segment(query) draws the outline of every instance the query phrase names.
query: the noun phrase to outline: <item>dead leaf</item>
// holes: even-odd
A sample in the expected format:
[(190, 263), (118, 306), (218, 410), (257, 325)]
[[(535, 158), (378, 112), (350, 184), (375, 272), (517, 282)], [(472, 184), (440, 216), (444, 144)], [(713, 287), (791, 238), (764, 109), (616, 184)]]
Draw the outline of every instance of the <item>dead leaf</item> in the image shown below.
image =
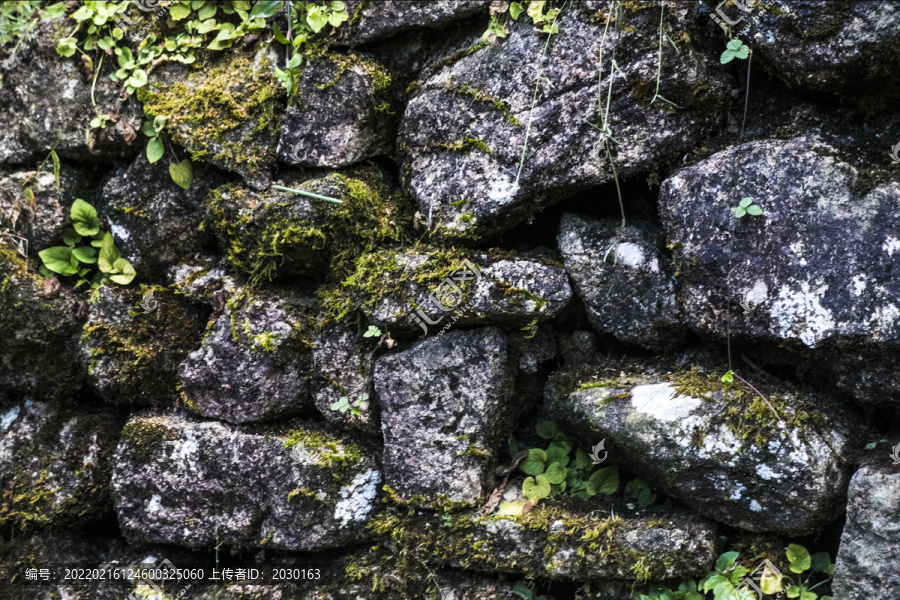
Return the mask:
[(489, 10), (489, 14), (502, 14), (506, 12), (509, 8), (509, 2), (506, 0), (492, 0)]
[(48, 278), (43, 281), (43, 293), (46, 298), (50, 299), (58, 297), (61, 285), (57, 277), (55, 275), (54, 277)]
[(389, 337), (385, 339), (385, 343), (388, 349), (390, 349), (396, 346), (397, 342), (391, 338)]

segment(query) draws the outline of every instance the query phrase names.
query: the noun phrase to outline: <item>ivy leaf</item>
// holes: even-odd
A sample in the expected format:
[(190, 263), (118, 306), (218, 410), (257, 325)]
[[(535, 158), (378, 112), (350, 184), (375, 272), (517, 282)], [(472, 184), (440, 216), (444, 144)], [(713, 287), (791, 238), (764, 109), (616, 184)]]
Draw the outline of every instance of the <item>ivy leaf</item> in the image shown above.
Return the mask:
[(540, 421), (536, 426), (536, 431), (541, 438), (546, 439), (553, 439), (559, 433), (559, 429), (553, 422), (549, 421)]
[(158, 136), (151, 139), (148, 143), (146, 152), (148, 161), (152, 164), (156, 162), (164, 156), (165, 151), (163, 143)]
[(114, 269), (114, 263), (122, 257), (115, 245), (114, 240), (111, 234), (108, 231), (103, 238), (98, 259), (98, 264), (99, 268), (102, 273), (111, 273)]
[(619, 483), (619, 475), (617, 467), (611, 466), (599, 470), (592, 475), (588, 481), (588, 494), (592, 496), (598, 493), (607, 495), (612, 494), (618, 489)]
[(255, 18), (259, 17), (266, 18), (273, 16), (283, 6), (283, 1), (279, 0), (259, 0), (250, 13), (250, 18)]
[(545, 498), (550, 494), (551, 489), (550, 484), (544, 475), (538, 475), (535, 477), (530, 477), (526, 478), (522, 485), (522, 495), (531, 502)]
[(317, 33), (323, 29), (328, 23), (326, 10), (324, 7), (316, 6), (311, 6), (308, 11), (306, 20), (313, 32)]
[(77, 273), (77, 269), (71, 265), (72, 255), (72, 249), (67, 246), (50, 247), (38, 253), (45, 267), (51, 271), (63, 275), (73, 275)]
[(73, 227), (78, 234), (84, 236), (92, 236), (98, 234), (100, 230), (100, 222), (96, 211), (93, 206), (81, 199), (75, 199), (70, 210), (70, 215), (73, 222)]
[(96, 250), (88, 246), (75, 248), (73, 250), (73, 254), (81, 263), (88, 264), (93, 264), (97, 262), (96, 254)]
[(529, 475), (535, 476), (543, 473), (545, 468), (547, 457), (544, 451), (540, 449), (533, 448), (528, 450), (528, 458), (519, 465), (520, 470)]
[(745, 59), (749, 56), (749, 47), (744, 44), (741, 40), (731, 40), (727, 45), (726, 49), (722, 54), (720, 58), (720, 64), (725, 64), (732, 61), (734, 58)]
[(185, 159), (179, 163), (170, 164), (169, 169), (171, 178), (174, 182), (185, 190), (189, 189), (192, 183), (192, 167), (190, 159)]
[(552, 462), (544, 474), (545, 475), (549, 483), (554, 485), (564, 483), (567, 475), (567, 469), (557, 462)]
[(790, 570), (793, 572), (798, 574), (810, 568), (811, 564), (811, 558), (809, 553), (804, 547), (794, 544), (790, 544), (787, 549), (786, 554), (790, 564)]

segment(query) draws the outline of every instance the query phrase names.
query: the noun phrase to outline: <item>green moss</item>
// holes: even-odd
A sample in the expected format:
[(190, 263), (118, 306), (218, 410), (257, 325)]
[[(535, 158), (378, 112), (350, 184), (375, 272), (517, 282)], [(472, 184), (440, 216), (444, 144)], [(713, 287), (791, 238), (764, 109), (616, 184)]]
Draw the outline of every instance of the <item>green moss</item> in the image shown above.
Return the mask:
[(121, 434), (122, 438), (128, 442), (128, 447), (133, 457), (140, 461), (144, 461), (149, 456), (150, 452), (154, 450), (165, 441), (177, 440), (177, 434), (171, 431), (167, 425), (160, 420), (152, 418), (137, 418), (128, 422), (123, 429)]
[(351, 465), (357, 465), (362, 455), (361, 450), (355, 443), (341, 439), (324, 431), (310, 428), (306, 428), (302, 430), (293, 430), (287, 434), (283, 445), (287, 450), (299, 445), (312, 455), (318, 457), (316, 465), (320, 467), (329, 467)]
[(477, 101), (491, 104), (497, 110), (502, 113), (511, 124), (518, 126), (522, 126), (522, 124), (515, 116), (512, 112), (509, 104), (497, 98), (491, 96), (482, 91), (464, 84), (447, 89), (453, 93), (461, 93), (472, 97)]
[(442, 148), (454, 152), (465, 152), (468, 156), (470, 148), (475, 148), (489, 154), (495, 153), (481, 140), (474, 137), (470, 134), (466, 134), (465, 139), (454, 144), (442, 143), (433, 143), (434, 147)]
[[(137, 97), (143, 103), (146, 114), (166, 117), (166, 131), (171, 134), (174, 141), (190, 150), (193, 160), (201, 161), (212, 156), (228, 168), (253, 172), (266, 168), (274, 159), (275, 145), (271, 142), (276, 139), (280, 128), (281, 108), (284, 98), (284, 90), (269, 72), (267, 59), (263, 58), (261, 64), (254, 64), (251, 56), (233, 51), (223, 63), (197, 67), (185, 82), (172, 83), (167, 86), (155, 82), (137, 90)], [(253, 127), (248, 130), (247, 123), (253, 123)]]

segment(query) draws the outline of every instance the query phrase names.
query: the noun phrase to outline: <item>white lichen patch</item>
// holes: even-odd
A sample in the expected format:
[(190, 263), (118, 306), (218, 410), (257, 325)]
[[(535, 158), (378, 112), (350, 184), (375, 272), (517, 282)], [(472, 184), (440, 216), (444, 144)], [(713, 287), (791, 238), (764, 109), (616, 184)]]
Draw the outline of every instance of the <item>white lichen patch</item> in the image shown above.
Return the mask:
[(760, 478), (765, 480), (780, 479), (782, 478), (782, 474), (774, 472), (768, 465), (764, 464), (759, 464), (756, 469), (757, 474)]
[(829, 288), (826, 284), (812, 291), (808, 282), (802, 282), (799, 290), (783, 285), (779, 291), (778, 298), (774, 301), (770, 311), (770, 315), (774, 321), (773, 327), (776, 334), (785, 339), (797, 339), (807, 346), (812, 348), (835, 331), (835, 322), (831, 311), (822, 306), (820, 299)]
[(852, 282), (852, 286), (853, 292), (858, 298), (865, 290), (867, 286), (866, 277), (860, 274), (853, 277)]
[(768, 287), (764, 280), (759, 279), (755, 281), (753, 287), (745, 293), (744, 298), (747, 303), (753, 306), (757, 306), (763, 303), (768, 297)]
[(888, 236), (886, 240), (882, 246), (882, 249), (888, 253), (888, 255), (892, 257), (894, 253), (900, 250), (900, 240), (892, 236)]
[(627, 266), (635, 269), (641, 267), (646, 261), (646, 257), (642, 248), (637, 244), (630, 242), (622, 242), (617, 245), (615, 252), (617, 262), (621, 262)]
[(675, 389), (668, 383), (660, 383), (636, 386), (631, 391), (631, 405), (634, 410), (649, 415), (657, 420), (666, 421), (682, 420), (690, 416), (691, 412), (703, 403), (701, 399), (677, 395)]
[(157, 494), (153, 494), (148, 504), (147, 509), (147, 513), (156, 513), (160, 512), (164, 509), (161, 504), (161, 496)]
[(8, 429), (18, 416), (20, 411), (20, 406), (16, 406), (2, 415), (0, 415), (0, 430), (4, 430)]
[(505, 175), (501, 175), (492, 181), (488, 193), (488, 198), (494, 203), (501, 205), (511, 202), (519, 189), (519, 184)]
[(373, 510), (378, 486), (381, 481), (381, 474), (377, 471), (370, 469), (363, 473), (357, 474), (350, 484), (342, 487), (339, 493), (341, 498), (337, 503), (335, 507), (334, 519), (340, 522), (342, 528), (353, 522), (363, 522)]
[(900, 309), (893, 303), (886, 306), (879, 306), (873, 313), (869, 320), (869, 326), (875, 335), (876, 339), (883, 337), (893, 337), (898, 327), (898, 322), (900, 322)]
[(763, 510), (762, 507), (758, 501), (754, 500), (752, 500), (750, 504), (750, 510), (754, 512), (759, 512)]

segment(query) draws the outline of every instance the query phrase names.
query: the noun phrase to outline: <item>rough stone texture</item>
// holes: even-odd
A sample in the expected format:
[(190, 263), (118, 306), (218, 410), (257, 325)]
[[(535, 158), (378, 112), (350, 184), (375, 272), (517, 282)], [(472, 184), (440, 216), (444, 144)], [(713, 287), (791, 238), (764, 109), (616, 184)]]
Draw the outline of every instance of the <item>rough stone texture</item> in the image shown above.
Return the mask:
[[(894, 217), (900, 210), (900, 183), (881, 184), (867, 193), (857, 193), (858, 170), (836, 158), (834, 150), (812, 138), (751, 142), (716, 154), (669, 177), (660, 187), (660, 213), (680, 271), (679, 278), (687, 325), (700, 334), (725, 341), (727, 330), (726, 314), (731, 311), (731, 336), (779, 344), (805, 353), (814, 348), (819, 359), (827, 355), (849, 365), (841, 370), (853, 370), (854, 352), (888, 354), (886, 371), (877, 382), (869, 374), (865, 393), (855, 395), (852, 373), (844, 382), (844, 390), (865, 401), (890, 400), (890, 391), (900, 385), (900, 310), (896, 304), (900, 293), (900, 280), (893, 274), (900, 252), (900, 223)], [(744, 197), (751, 197), (764, 214), (733, 219), (730, 211)]]
[(236, 49), (215, 56), (214, 61), (201, 69), (172, 62), (163, 65), (155, 71), (152, 85), (139, 88), (136, 93), (148, 115), (166, 117), (165, 131), (173, 141), (187, 149), (195, 161), (204, 161), (236, 173), (253, 189), (262, 190), (270, 186), (271, 170), (275, 163), (275, 150), (284, 104), (284, 89), (274, 78), (273, 69), (278, 58), (275, 48), (260, 44), (255, 52), (242, 52)]
[[(603, 45), (603, 97), (613, 89), (608, 124), (617, 144), (611, 143), (619, 180), (652, 168), (666, 157), (679, 156), (692, 147), (703, 129), (716, 122), (726, 74), (712, 57), (699, 54), (693, 44), (682, 37), (677, 57), (673, 48), (664, 47), (660, 94), (684, 108), (678, 110), (658, 99), (651, 105), (657, 82), (659, 10), (624, 11), (628, 26), (615, 35), (611, 30), (604, 43), (604, 28), (587, 7), (568, 7), (559, 18), (559, 35), (554, 35), (544, 58), (540, 58), (546, 41), (526, 17), (510, 23), (510, 35), (495, 46), (476, 46), (483, 26), (436, 63), (426, 79), (419, 82), (401, 121), (398, 147), (402, 150), (407, 186), (425, 220), (450, 237), (472, 238), (504, 231), (531, 217), (538, 209), (575, 192), (614, 180), (598, 131), (587, 122), (599, 125), (597, 59)], [(675, 35), (695, 23), (696, 6), (681, 3), (667, 6), (666, 23)], [(520, 177), (516, 177), (529, 121), (526, 159)], [(537, 75), (542, 77), (533, 114), (531, 110)], [(623, 74), (610, 75), (612, 53)]]
[(510, 345), (510, 358), (516, 369), (516, 375), (514, 396), (517, 400), (516, 407), (518, 415), (528, 415), (541, 398), (543, 385), (552, 370), (553, 362), (557, 354), (557, 340), (552, 326), (545, 322), (530, 332), (515, 331), (508, 334)]
[(896, 568), (900, 561), (900, 528), (897, 518), (900, 513), (900, 470), (893, 465), (882, 468), (875, 466), (863, 466), (850, 480), (847, 516), (835, 565), (834, 580), (832, 586), (835, 598), (846, 600), (857, 600), (900, 597), (900, 571)]
[(84, 374), (80, 364), (77, 344), (86, 307), (76, 294), (67, 288), (60, 289), (57, 298), (45, 297), (42, 278), (26, 265), (12, 245), (0, 241), (0, 355), (0, 389), (12, 394), (22, 394), (36, 399), (59, 400), (72, 397), (81, 386)]
[(178, 369), (181, 388), (187, 405), (202, 415), (235, 423), (269, 420), (301, 412), (310, 407), (310, 391), (306, 377), (311, 364), (310, 329), (315, 305), (313, 299), (288, 289), (256, 292), (244, 289), (230, 293), (218, 318), (209, 325), (200, 348), (190, 353)]
[(169, 174), (167, 160), (161, 160), (152, 165), (148, 163), (145, 154), (141, 154), (130, 166), (107, 182), (101, 196), (106, 214), (106, 219), (121, 253), (132, 263), (141, 281), (159, 280), (170, 266), (202, 249), (206, 234), (198, 230), (203, 218), (204, 200), (210, 188), (219, 182), (221, 178), (216, 170), (199, 163), (193, 166), (193, 182), (189, 190), (185, 190), (174, 183)]
[[(376, 433), (378, 429), (377, 411), (372, 386), (373, 360), (378, 338), (366, 338), (341, 325), (332, 325), (314, 335), (312, 355), (314, 376), (311, 381), (312, 394), (317, 410), (330, 422), (344, 424), (368, 433)], [(349, 409), (343, 413), (329, 408), (343, 396), (359, 408), (361, 414), (355, 415)], [(364, 394), (368, 395), (368, 400), (363, 399)], [(364, 411), (360, 405), (366, 403)]]
[(89, 411), (61, 411), (46, 403), (26, 400), (13, 406), (4, 406), (0, 418), (0, 527), (14, 527), (17, 531), (34, 527), (60, 527), (84, 524), (104, 516), (111, 508), (109, 500), (110, 458), (118, 437), (120, 423), (110, 411), (96, 408)]
[(569, 334), (561, 334), (559, 338), (559, 352), (564, 366), (571, 367), (589, 363), (593, 358), (597, 351), (596, 335), (589, 331), (575, 331)]
[(430, 506), (441, 502), (476, 503), (488, 492), (499, 441), (507, 436), (510, 426), (512, 381), (506, 336), (494, 327), (469, 331), (450, 331), (445, 335), (426, 340), (405, 351), (379, 358), (375, 365), (374, 385), (380, 405), (385, 447), (383, 461), (386, 483), (404, 500), (420, 506)]
[[(615, 363), (601, 364), (594, 377), (562, 372), (548, 383), (544, 406), (548, 417), (578, 439), (607, 439), (632, 470), (665, 493), (702, 515), (748, 531), (804, 535), (832, 521), (841, 511), (849, 475), (850, 456), (862, 446), (860, 417), (828, 396), (803, 392), (787, 384), (765, 383), (747, 375), (748, 380), (764, 393), (783, 421), (783, 425), (759, 396), (736, 379), (733, 384), (722, 384), (718, 371), (700, 364), (695, 369), (684, 364), (671, 369), (645, 362), (622, 366)], [(620, 374), (610, 378), (609, 370)]]
[(248, 275), (252, 283), (262, 283), (289, 275), (310, 275), (324, 272), (334, 255), (346, 251), (359, 252), (359, 248), (377, 242), (395, 242), (400, 240), (401, 231), (413, 219), (398, 191), (390, 185), (387, 174), (373, 167), (366, 167), (341, 173), (318, 173), (308, 176), (287, 172), (276, 183), (282, 186), (341, 200), (340, 204), (275, 190), (259, 194), (239, 185), (227, 185), (213, 191), (209, 204), (210, 214), (209, 225), (217, 236), (224, 254), (233, 268)]
[[(0, 178), (0, 227), (11, 231), (29, 240), (29, 256), (35, 256), (38, 251), (55, 244), (65, 227), (70, 221), (70, 208), (74, 198), (90, 199), (92, 195), (88, 178), (85, 172), (65, 166), (61, 166), (59, 175), (60, 185), (56, 185), (51, 163), (48, 171), (19, 171)], [(29, 185), (34, 195), (34, 204), (28, 202), (23, 196), (23, 184), (30, 181)]]
[(389, 92), (391, 77), (377, 62), (361, 58), (349, 59), (342, 55), (326, 56), (305, 65), (298, 83), (298, 96), (302, 105), (295, 101), (291, 103), (286, 114), (277, 151), (279, 161), (302, 167), (341, 167), (381, 154), (387, 154), (393, 147), (388, 116), (391, 111)]
[(113, 475), (113, 495), (119, 523), (129, 543), (167, 543), (193, 548), (212, 547), (217, 541), (226, 545), (308, 551), (335, 548), (365, 540), (364, 524), (374, 509), (381, 476), (374, 460), (353, 443), (301, 424), (289, 437), (272, 432), (253, 433), (218, 422), (197, 422), (169, 414), (133, 417), (123, 429), (121, 441), (116, 451)]
[(178, 396), (177, 385), (177, 367), (188, 354), (200, 346), (206, 321), (204, 313), (179, 296), (171, 289), (160, 286), (141, 288), (115, 286), (100, 287), (96, 301), (89, 304), (88, 318), (80, 343), (80, 351), (83, 365), (88, 374), (87, 381), (92, 391), (110, 403), (142, 405), (171, 404)]
[(486, 15), (490, 0), (384, 0), (374, 3), (361, 0), (347, 0), (346, 9), (353, 17), (349, 25), (340, 29), (336, 44), (355, 45), (380, 40), (411, 29), (422, 28), (441, 28), (459, 19), (479, 13)]
[(647, 225), (628, 225), (620, 232), (620, 221), (609, 220), (599, 221), (567, 212), (562, 218), (558, 242), (568, 275), (572, 279), (575, 289), (585, 306), (588, 318), (598, 332), (611, 334), (620, 341), (637, 345), (653, 350), (669, 350), (684, 341), (685, 327), (682, 323), (669, 261), (658, 250), (658, 235)]
[(842, 3), (811, 0), (776, 0), (753, 10), (748, 16), (733, 7), (725, 12), (732, 20), (739, 16), (745, 16), (744, 22), (735, 26), (738, 30), (749, 24), (754, 49), (760, 51), (772, 64), (778, 76), (790, 85), (828, 92), (858, 93), (866, 88), (885, 89), (887, 75), (900, 57), (900, 12), (895, 4), (869, 0)]
[[(140, 106), (132, 97), (123, 96), (121, 84), (111, 81), (108, 76), (114, 69), (112, 60), (104, 61), (93, 94), (98, 106), (93, 106), (91, 96), (94, 75), (79, 60), (62, 60), (56, 51), (57, 41), (68, 34), (72, 27), (59, 19), (38, 22), (30, 41), (21, 45), (15, 55), (0, 63), (0, 121), (5, 125), (0, 134), (0, 155), (12, 164), (40, 163), (54, 147), (59, 157), (80, 161), (107, 161), (136, 155), (142, 149), (137, 137), (144, 116)], [(87, 141), (85, 133), (91, 121), (98, 113), (113, 116), (104, 129), (95, 129)]]
[[(561, 264), (539, 257), (468, 251), (397, 252), (384, 251), (361, 257), (344, 287), (350, 288), (353, 305), (359, 307), (373, 324), (403, 330), (415, 330), (426, 326), (430, 333), (457, 323), (461, 325), (500, 323), (523, 325), (552, 319), (567, 305), (572, 294), (565, 272)], [(476, 275), (465, 263), (466, 259), (480, 272)]]
[(715, 558), (716, 525), (682, 510), (661, 511), (649, 517), (635, 518), (609, 517), (603, 509), (588, 514), (555, 506), (539, 506), (522, 517), (487, 516), (469, 513), (454, 514), (452, 523), (448, 528), (435, 513), (420, 512), (403, 517), (399, 512), (380, 515), (372, 525), (375, 531), (408, 548), (415, 548), (428, 562), (476, 571), (511, 573), (559, 580), (592, 581), (620, 578), (634, 580), (639, 572), (654, 580), (707, 574)]

